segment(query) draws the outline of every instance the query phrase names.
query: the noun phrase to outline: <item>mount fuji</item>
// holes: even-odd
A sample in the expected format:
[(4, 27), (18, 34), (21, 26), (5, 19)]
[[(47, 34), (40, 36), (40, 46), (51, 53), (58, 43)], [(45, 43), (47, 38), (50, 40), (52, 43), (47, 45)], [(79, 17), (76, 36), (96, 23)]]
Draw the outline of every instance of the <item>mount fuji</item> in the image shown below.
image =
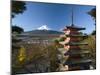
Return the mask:
[(47, 25), (44, 25), (40, 26), (40, 27), (36, 29), (31, 31), (23, 32), (22, 35), (53, 35), (51, 34), (55, 35), (59, 35), (64, 33), (63, 32), (52, 30), (51, 31), (51, 27), (50, 29)]
[(49, 26), (48, 28), (47, 25), (44, 25), (36, 29), (39, 30), (50, 30)]

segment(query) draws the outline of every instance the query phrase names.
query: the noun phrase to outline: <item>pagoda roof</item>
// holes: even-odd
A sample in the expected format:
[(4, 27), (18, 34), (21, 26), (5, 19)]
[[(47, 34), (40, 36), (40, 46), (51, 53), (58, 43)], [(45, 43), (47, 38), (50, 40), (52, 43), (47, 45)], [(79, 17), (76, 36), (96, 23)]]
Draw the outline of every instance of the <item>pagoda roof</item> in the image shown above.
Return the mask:
[(74, 37), (87, 37), (89, 35), (80, 35), (72, 34), (74, 35), (70, 34), (65, 36)]
[(76, 26), (73, 24), (70, 26), (66, 26), (66, 28), (71, 29), (69, 28), (74, 29), (81, 30), (85, 30), (85, 28), (83, 27)]
[(73, 55), (82, 54), (86, 54), (90, 53), (90, 51), (84, 50), (70, 50), (63, 55)]
[[(79, 48), (81, 47), (75, 48), (75, 49), (70, 47), (69, 51), (70, 49), (71, 51), (73, 50), (77, 51), (75, 50), (88, 50), (88, 48), (87, 47)], [(66, 50), (67, 52), (67, 49), (63, 47), (63, 44), (62, 47), (57, 48), (58, 51)], [(73, 47), (73, 46), (72, 45), (72, 47)]]
[(66, 45), (71, 45), (69, 46), (78, 45), (88, 45), (88, 43), (86, 42), (83, 43), (79, 42), (70, 42), (65, 44)]
[(91, 63), (92, 61), (92, 60), (88, 58), (89, 59), (84, 58), (86, 59), (78, 59), (74, 60), (76, 59), (72, 60), (68, 60), (63, 64), (65, 65), (69, 65), (80, 64), (87, 63)]
[(88, 49), (83, 49), (71, 50), (67, 50), (63, 48), (58, 48), (58, 51), (63, 54), (66, 55), (70, 55), (83, 54), (91, 52), (86, 50)]
[(68, 42), (62, 41), (64, 42), (59, 42), (59, 44), (64, 45), (73, 45), (71, 46), (76, 45), (88, 45), (88, 43), (86, 42), (82, 43), (84, 42)]

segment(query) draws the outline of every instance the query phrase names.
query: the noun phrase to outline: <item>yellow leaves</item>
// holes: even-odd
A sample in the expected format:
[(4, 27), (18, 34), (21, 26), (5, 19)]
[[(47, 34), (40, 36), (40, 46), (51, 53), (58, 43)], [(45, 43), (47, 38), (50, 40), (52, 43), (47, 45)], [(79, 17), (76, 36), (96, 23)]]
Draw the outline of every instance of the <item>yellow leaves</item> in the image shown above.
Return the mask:
[(26, 56), (25, 50), (26, 49), (22, 46), (19, 51), (18, 61), (19, 60), (21, 62), (23, 62), (24, 61)]

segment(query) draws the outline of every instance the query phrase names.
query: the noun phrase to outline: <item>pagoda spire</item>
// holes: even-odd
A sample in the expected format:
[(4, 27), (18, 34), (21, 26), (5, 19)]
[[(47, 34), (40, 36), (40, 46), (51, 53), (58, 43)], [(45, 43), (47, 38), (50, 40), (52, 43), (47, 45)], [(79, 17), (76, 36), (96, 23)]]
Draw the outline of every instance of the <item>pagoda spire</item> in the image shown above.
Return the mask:
[(74, 26), (73, 22), (74, 20), (73, 15), (74, 17), (73, 8), (72, 6), (72, 12), (71, 10), (72, 14), (71, 16), (72, 22), (71, 26)]

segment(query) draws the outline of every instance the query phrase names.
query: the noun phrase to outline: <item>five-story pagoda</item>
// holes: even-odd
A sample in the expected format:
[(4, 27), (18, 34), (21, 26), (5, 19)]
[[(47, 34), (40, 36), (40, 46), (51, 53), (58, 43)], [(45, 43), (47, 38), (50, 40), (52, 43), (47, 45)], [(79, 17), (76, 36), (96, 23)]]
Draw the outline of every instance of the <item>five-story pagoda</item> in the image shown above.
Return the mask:
[[(90, 52), (89, 52), (87, 48), (88, 44), (89, 43), (82, 42), (83, 38), (87, 37), (88, 36), (83, 34), (79, 31), (81, 30), (85, 30), (85, 28), (79, 27), (74, 25), (73, 22), (73, 11), (72, 14), (72, 24), (70, 26), (66, 26), (63, 30), (64, 34), (60, 36), (58, 43), (59, 43), (58, 53), (57, 56), (58, 56), (59, 68), (56, 70), (60, 71), (64, 71), (77, 70), (83, 70), (90, 69), (91, 61), (91, 60), (88, 55), (89, 55)], [(81, 48), (82, 45), (84, 48)]]

